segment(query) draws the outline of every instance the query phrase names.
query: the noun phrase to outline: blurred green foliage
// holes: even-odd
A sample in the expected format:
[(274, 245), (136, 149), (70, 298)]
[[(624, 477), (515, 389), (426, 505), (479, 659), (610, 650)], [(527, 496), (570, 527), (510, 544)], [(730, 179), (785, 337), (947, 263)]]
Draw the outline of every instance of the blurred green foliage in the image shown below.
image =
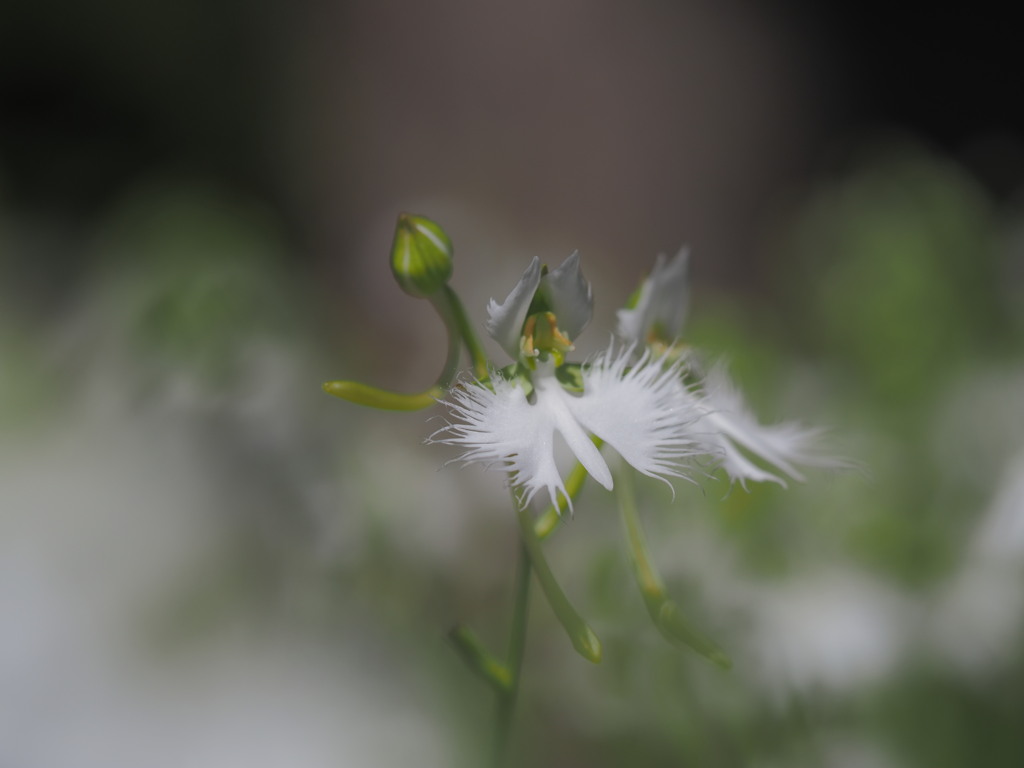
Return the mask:
[(780, 270), (779, 281), (796, 311), (789, 314), (791, 332), (814, 354), (842, 362), (843, 370), (888, 418), (920, 416), (919, 401), (935, 394), (952, 372), (1005, 345), (1008, 328), (1006, 312), (995, 299), (1001, 258), (995, 214), (983, 190), (961, 168), (912, 144), (892, 144), (866, 150), (847, 173), (814, 194), (796, 220), (788, 245), (793, 267)]
[(159, 363), (164, 370), (189, 371), (220, 386), (236, 383), (239, 361), (254, 340), (293, 337), (302, 329), (296, 313), (296, 281), (286, 273), (287, 244), (271, 213), (203, 186), (155, 185), (132, 194), (105, 219), (95, 241), (100, 273), (110, 275), (115, 294), (108, 299), (122, 307), (127, 342), (133, 355)]

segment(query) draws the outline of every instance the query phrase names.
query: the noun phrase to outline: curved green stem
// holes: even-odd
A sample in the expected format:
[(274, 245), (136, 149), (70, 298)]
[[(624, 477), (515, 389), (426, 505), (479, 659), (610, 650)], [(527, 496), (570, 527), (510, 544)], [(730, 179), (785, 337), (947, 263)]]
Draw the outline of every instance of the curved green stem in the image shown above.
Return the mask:
[(385, 410), (412, 411), (429, 407), (445, 395), (458, 373), (462, 341), (466, 342), (480, 379), (487, 375), (487, 362), (479, 343), (468, 324), (463, 308), (454, 292), (446, 285), (443, 290), (431, 297), (430, 301), (445, 325), (448, 343), (445, 363), (434, 386), (422, 392), (409, 394), (390, 391), (353, 381), (341, 380), (326, 382), (322, 387), (327, 393), (358, 404)]
[(470, 323), (464, 307), (452, 288), (446, 284), (436, 299), (432, 299), (436, 307), (442, 297), (454, 323), (456, 330), (464, 343), (472, 361), (475, 376), (481, 380), (486, 379), (489, 373), (488, 359), (479, 340)]
[(624, 468), (615, 476), (615, 489), (628, 542), (636, 579), (649, 614), (656, 627), (670, 642), (683, 644), (726, 670), (732, 666), (731, 660), (715, 643), (689, 625), (674, 602), (670, 599), (650, 557), (637, 510), (632, 470)]
[(513, 503), (516, 509), (522, 541), (531, 559), (539, 584), (553, 611), (567, 633), (574, 648), (581, 656), (594, 663), (600, 662), (602, 653), (601, 644), (597, 636), (574, 609), (552, 573), (534, 530), (534, 523), (528, 510), (522, 508), (513, 498)]
[(411, 394), (398, 393), (351, 381), (338, 380), (324, 383), (321, 388), (327, 393), (354, 403), (385, 410), (406, 411), (420, 410), (434, 405), (445, 393), (445, 389), (435, 386), (423, 392)]
[(436, 386), (447, 390), (457, 375), (459, 368), (461, 345), (466, 336), (468, 330), (465, 326), (465, 314), (457, 297), (450, 287), (446, 285), (442, 290), (430, 297), (430, 302), (444, 322), (448, 338), (448, 347), (446, 360), (442, 371), (437, 380)]

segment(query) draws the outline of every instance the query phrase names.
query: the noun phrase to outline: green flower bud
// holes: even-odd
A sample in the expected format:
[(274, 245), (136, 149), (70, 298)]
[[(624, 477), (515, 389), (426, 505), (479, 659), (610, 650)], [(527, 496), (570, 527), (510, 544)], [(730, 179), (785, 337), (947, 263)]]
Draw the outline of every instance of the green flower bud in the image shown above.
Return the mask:
[(426, 298), (435, 294), (443, 288), (451, 276), (453, 268), (453, 249), (450, 239), (438, 224), (426, 218), (403, 213), (398, 218), (391, 253), (391, 268), (396, 280), (403, 291), (415, 297)]

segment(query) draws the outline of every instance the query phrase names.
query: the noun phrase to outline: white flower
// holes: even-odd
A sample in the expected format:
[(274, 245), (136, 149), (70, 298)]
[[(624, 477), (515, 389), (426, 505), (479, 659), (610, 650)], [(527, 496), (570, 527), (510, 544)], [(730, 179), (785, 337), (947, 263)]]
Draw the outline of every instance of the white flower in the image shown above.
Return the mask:
[(545, 490), (555, 505), (559, 491), (572, 507), (555, 460), (556, 433), (593, 478), (609, 491), (613, 486), (612, 473), (592, 438), (599, 438), (641, 473), (667, 481), (667, 477), (682, 477), (686, 458), (708, 452), (690, 428), (701, 415), (693, 398), (687, 397), (678, 366), (666, 365), (645, 351), (633, 365), (634, 346), (611, 346), (586, 366), (562, 365), (564, 353), (590, 320), (593, 302), (590, 284), (582, 276), (577, 252), (555, 270), (546, 274), (535, 258), (504, 302), (489, 301), (487, 330), (519, 364), (508, 378), (495, 374), (487, 384), (476, 381), (453, 390), (447, 403), (455, 420), (431, 436), (430, 440), (463, 447), (462, 462), (479, 462), (506, 470), (522, 504), (528, 504), (539, 490)]
[[(691, 362), (680, 370), (700, 381), (696, 394), (684, 389), (684, 397), (697, 397), (703, 417), (695, 428), (708, 435), (722, 457), (722, 464), (730, 479), (746, 487), (746, 481), (771, 481), (786, 486), (783, 475), (802, 482), (803, 478), (796, 465), (831, 467), (847, 466), (847, 462), (820, 455), (815, 447), (822, 430), (807, 428), (793, 422), (765, 425), (760, 424), (728, 377), (724, 365), (716, 365), (704, 376), (691, 355), (676, 349), (673, 356), (688, 358)], [(656, 350), (670, 349), (680, 338), (689, 302), (688, 266), (689, 254), (685, 247), (670, 260), (659, 254), (653, 270), (640, 286), (632, 307), (618, 311), (618, 335), (629, 343), (644, 343)], [(776, 470), (770, 471), (754, 462), (754, 458)]]
[(509, 381), (497, 376), (492, 379), (493, 391), (477, 381), (453, 392), (448, 407), (458, 421), (439, 430), (430, 440), (466, 448), (460, 460), (498, 466), (507, 470), (524, 506), (543, 488), (555, 505), (558, 491), (569, 500), (554, 458), (555, 433), (559, 434), (590, 475), (609, 491), (613, 486), (611, 471), (590, 436), (598, 436), (639, 472), (656, 478), (685, 477), (683, 462), (690, 457), (708, 452), (707, 446), (700, 443), (692, 427), (700, 415), (692, 398), (686, 397), (677, 367), (665, 366), (646, 353), (631, 367), (627, 367), (634, 351), (629, 347), (616, 350), (613, 345), (582, 370), (583, 393), (570, 392), (558, 381), (552, 364), (540, 364), (533, 378), (533, 403), (520, 380)]

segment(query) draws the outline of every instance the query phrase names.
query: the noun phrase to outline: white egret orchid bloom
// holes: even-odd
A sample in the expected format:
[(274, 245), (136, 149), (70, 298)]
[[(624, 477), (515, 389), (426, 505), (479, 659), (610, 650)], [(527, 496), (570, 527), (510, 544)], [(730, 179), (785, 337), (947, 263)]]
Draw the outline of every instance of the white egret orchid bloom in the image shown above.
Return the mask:
[[(544, 275), (536, 258), (503, 303), (489, 302), (487, 330), (520, 364), (508, 378), (496, 373), (487, 384), (477, 381), (452, 390), (448, 406), (456, 420), (435, 433), (432, 440), (465, 448), (460, 460), (469, 463), (479, 462), (506, 469), (521, 504), (527, 505), (538, 491), (545, 490), (556, 509), (558, 492), (572, 506), (554, 457), (556, 432), (593, 478), (609, 491), (613, 486), (612, 472), (591, 437), (600, 438), (640, 473), (667, 481), (667, 477), (685, 477), (685, 460), (708, 452), (691, 427), (702, 416), (695, 399), (687, 397), (679, 370), (643, 353), (635, 362), (633, 345), (614, 345), (583, 366), (563, 365), (562, 353), (590, 319), (592, 304), (591, 288), (580, 272), (578, 255), (574, 253), (557, 269)], [(572, 369), (572, 376), (559, 376), (560, 369)], [(574, 383), (567, 387), (562, 381), (571, 378)]]
[[(784, 475), (800, 482), (804, 480), (796, 465), (827, 467), (848, 466), (845, 461), (821, 455), (815, 445), (822, 432), (790, 421), (768, 426), (760, 424), (729, 377), (723, 364), (714, 365), (705, 375), (691, 351), (679, 354), (678, 347), (689, 303), (688, 252), (685, 248), (670, 260), (659, 254), (654, 268), (634, 295), (632, 306), (618, 312), (618, 335), (628, 343), (647, 344), (649, 350), (660, 352), (675, 350), (675, 364), (683, 373), (699, 382), (696, 390), (684, 390), (683, 397), (696, 399), (702, 415), (695, 428), (714, 444), (722, 458), (722, 465), (731, 480), (746, 487), (746, 481), (770, 481), (786, 486)], [(757, 459), (778, 472), (767, 470), (752, 459)]]

